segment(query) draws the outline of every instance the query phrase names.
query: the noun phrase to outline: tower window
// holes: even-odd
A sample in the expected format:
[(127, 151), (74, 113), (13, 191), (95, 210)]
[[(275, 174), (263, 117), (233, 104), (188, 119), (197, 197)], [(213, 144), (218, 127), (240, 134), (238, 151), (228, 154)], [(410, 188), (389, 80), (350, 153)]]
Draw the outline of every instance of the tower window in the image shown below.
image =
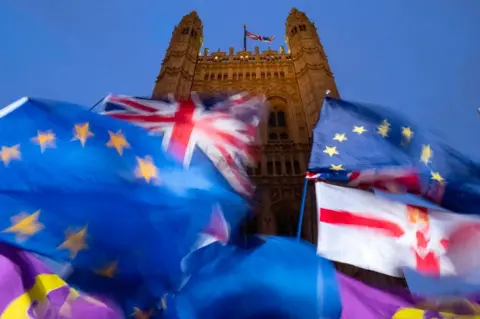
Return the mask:
[(272, 127), (286, 127), (286, 117), (284, 112), (282, 111), (273, 111), (270, 113), (269, 122), (269, 126)]
[(296, 26), (291, 29), (291, 34), (294, 35), (298, 32), (297, 27)]
[(286, 161), (285, 164), (286, 174), (288, 175), (292, 175), (292, 163), (290, 161)]
[(294, 174), (298, 175), (299, 173), (300, 175), (300, 165), (298, 161), (294, 161)]
[(280, 140), (288, 140), (288, 134), (284, 132), (280, 133), (279, 136)]
[(189, 28), (184, 28), (182, 32), (182, 34), (189, 34)]
[(256, 79), (256, 74), (254, 71), (252, 74), (252, 78), (255, 79)]
[(226, 73), (223, 74), (223, 79), (226, 80), (228, 79), (228, 74)]
[(274, 171), (273, 173), (273, 162), (269, 161), (268, 163), (267, 161), (267, 174), (269, 175), (273, 175)]
[(237, 80), (237, 73), (233, 73), (233, 79), (236, 80)]
[(265, 73), (263, 72), (261, 72), (261, 77), (264, 78), (265, 78)]
[(204, 79), (204, 80), (208, 80), (209, 78), (209, 74), (205, 74)]
[(302, 24), (302, 25), (299, 26), (299, 30), (302, 31), (306, 31), (306, 26)]
[(270, 78), (271, 77), (271, 73), (269, 72), (267, 72), (267, 78)]
[(260, 161), (259, 164), (258, 162), (254, 172), (255, 175), (261, 175), (262, 173), (262, 164)]
[(282, 174), (282, 170), (281, 163), (280, 161), (275, 161), (275, 173), (276, 175), (280, 175)]
[(285, 77), (285, 74), (282, 70), (280, 73), (280, 77), (283, 78)]
[(210, 75), (210, 80), (214, 80), (215, 79), (215, 75), (213, 74)]
[(278, 140), (278, 135), (275, 133), (269, 133), (269, 140)]
[(248, 71), (246, 74), (246, 78), (249, 79), (250, 79), (250, 74)]
[(278, 72), (274, 72), (274, 77), (277, 78), (278, 78), (279, 75)]
[(222, 74), (219, 73), (217, 76), (217, 80), (221, 80), (222, 78)]
[(243, 73), (239, 73), (238, 78), (239, 76), (239, 80), (242, 80), (243, 78)]
[(197, 32), (196, 31), (192, 29), (191, 31), (191, 35), (192, 37), (196, 37), (197, 36)]

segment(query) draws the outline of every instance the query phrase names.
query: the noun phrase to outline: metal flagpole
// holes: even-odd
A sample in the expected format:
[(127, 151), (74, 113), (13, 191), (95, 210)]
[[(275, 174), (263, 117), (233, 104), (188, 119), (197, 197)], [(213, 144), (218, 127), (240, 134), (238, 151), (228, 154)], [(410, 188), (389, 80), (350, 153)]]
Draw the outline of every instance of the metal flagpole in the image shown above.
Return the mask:
[(244, 29), (244, 40), (243, 38), (244, 43), (243, 41), (244, 48), (243, 48), (245, 52), (247, 49), (247, 38), (246, 34), (247, 36), (247, 31), (246, 29), (247, 25), (245, 24), (243, 25)]
[(94, 104), (89, 110), (90, 111), (91, 111), (103, 101), (108, 95), (107, 95), (103, 97)]
[(308, 183), (308, 179), (306, 177), (304, 180), (303, 192), (302, 197), (300, 210), (298, 224), (297, 233), (297, 237), (296, 235), (297, 240), (300, 240), (301, 238), (302, 227), (304, 214), (305, 205), (307, 192)]

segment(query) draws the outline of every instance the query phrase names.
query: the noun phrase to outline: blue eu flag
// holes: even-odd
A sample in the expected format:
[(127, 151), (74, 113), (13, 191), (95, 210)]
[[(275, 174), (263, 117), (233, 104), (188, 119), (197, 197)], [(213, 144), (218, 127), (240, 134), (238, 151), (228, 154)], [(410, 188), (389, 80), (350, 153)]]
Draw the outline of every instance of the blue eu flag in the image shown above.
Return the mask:
[(243, 214), (247, 211), (246, 202), (229, 184), (206, 156), (198, 155), (188, 169), (162, 150), (160, 137), (148, 135), (145, 130), (107, 116), (89, 112), (82, 106), (54, 101), (24, 98), (0, 110), (0, 203), (3, 213), (0, 219), (0, 240), (47, 257), (60, 263), (71, 263), (73, 268), (92, 271), (105, 277), (144, 278), (161, 283), (167, 289), (173, 289), (183, 277), (179, 261), (192, 250), (199, 234), (208, 225), (214, 207), (228, 205), (232, 213)]
[(246, 248), (214, 244), (197, 251), (196, 255), (192, 255), (189, 263), (192, 268), (192, 276), (183, 288), (174, 296), (167, 299), (163, 318), (207, 318), (212, 319), (229, 318), (233, 319), (256, 318), (287, 318), (291, 319), (326, 318), (338, 318), (341, 310), (340, 297), (335, 269), (331, 262), (316, 255), (316, 249), (309, 244), (287, 238), (271, 237), (263, 239), (256, 237), (251, 240)]
[(461, 154), (423, 127), (414, 123), (391, 111), (379, 107), (330, 98), (326, 98), (317, 124), (314, 130), (314, 141), (309, 166), (309, 176), (346, 184), (353, 187), (364, 188), (374, 187), (391, 192), (410, 192), (428, 199), (448, 209), (461, 213), (472, 213), (477, 214), (480, 203), (480, 166)]

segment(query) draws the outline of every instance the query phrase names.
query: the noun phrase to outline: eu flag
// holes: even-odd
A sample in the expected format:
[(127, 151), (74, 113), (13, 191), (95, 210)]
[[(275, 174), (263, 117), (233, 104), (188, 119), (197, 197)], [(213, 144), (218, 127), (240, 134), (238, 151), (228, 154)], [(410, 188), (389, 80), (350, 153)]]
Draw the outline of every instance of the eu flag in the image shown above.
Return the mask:
[(214, 319), (227, 318), (235, 319), (252, 318), (287, 318), (292, 319), (339, 318), (341, 307), (339, 289), (334, 266), (331, 262), (318, 256), (314, 247), (308, 243), (299, 242), (294, 239), (275, 237), (260, 238), (255, 236), (249, 242), (246, 248), (214, 244), (197, 251), (188, 262), (192, 270), (192, 276), (182, 289), (175, 295), (167, 298), (163, 318), (189, 319), (204, 318)]
[(163, 151), (160, 137), (148, 135), (146, 131), (128, 123), (88, 111), (82, 106), (56, 101), (23, 98), (0, 110), (0, 203), (3, 213), (0, 219), (0, 240), (47, 257), (61, 263), (71, 263), (74, 268), (89, 270), (107, 277), (146, 278), (167, 289), (173, 289), (183, 277), (180, 261), (192, 248), (198, 239), (198, 235), (210, 222), (212, 210), (219, 205), (224, 207), (228, 204), (229, 210), (239, 215), (247, 213), (246, 201), (229, 185), (208, 158), (199, 154), (188, 168)]
[(330, 98), (326, 98), (317, 124), (314, 130), (314, 141), (309, 166), (310, 176), (341, 183), (345, 183), (352, 187), (367, 188), (373, 187), (392, 192), (410, 192), (424, 197), (448, 209), (461, 213), (472, 213), (477, 214), (480, 203), (480, 166), (461, 154), (424, 127), (416, 124), (391, 111), (379, 107)]

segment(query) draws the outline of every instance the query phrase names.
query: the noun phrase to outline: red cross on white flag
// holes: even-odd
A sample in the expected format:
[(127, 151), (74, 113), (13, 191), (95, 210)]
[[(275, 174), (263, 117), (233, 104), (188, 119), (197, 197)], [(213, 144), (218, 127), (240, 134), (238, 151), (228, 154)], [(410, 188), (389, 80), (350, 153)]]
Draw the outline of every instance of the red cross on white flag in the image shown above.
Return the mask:
[(448, 254), (451, 242), (451, 235), (458, 234), (459, 229), (465, 229), (480, 225), (480, 219), (476, 217), (436, 211), (428, 211), (426, 208), (408, 205), (378, 197), (368, 192), (316, 182), (316, 193), (319, 218), (318, 237), (318, 253), (329, 259), (393, 276), (402, 277), (402, 267), (415, 268), (418, 272), (439, 275), (451, 275), (458, 274), (458, 261), (451, 259), (466, 258), (472, 254), (480, 253), (480, 247), (467, 246), (462, 252), (462, 244), (455, 240), (455, 254)]

